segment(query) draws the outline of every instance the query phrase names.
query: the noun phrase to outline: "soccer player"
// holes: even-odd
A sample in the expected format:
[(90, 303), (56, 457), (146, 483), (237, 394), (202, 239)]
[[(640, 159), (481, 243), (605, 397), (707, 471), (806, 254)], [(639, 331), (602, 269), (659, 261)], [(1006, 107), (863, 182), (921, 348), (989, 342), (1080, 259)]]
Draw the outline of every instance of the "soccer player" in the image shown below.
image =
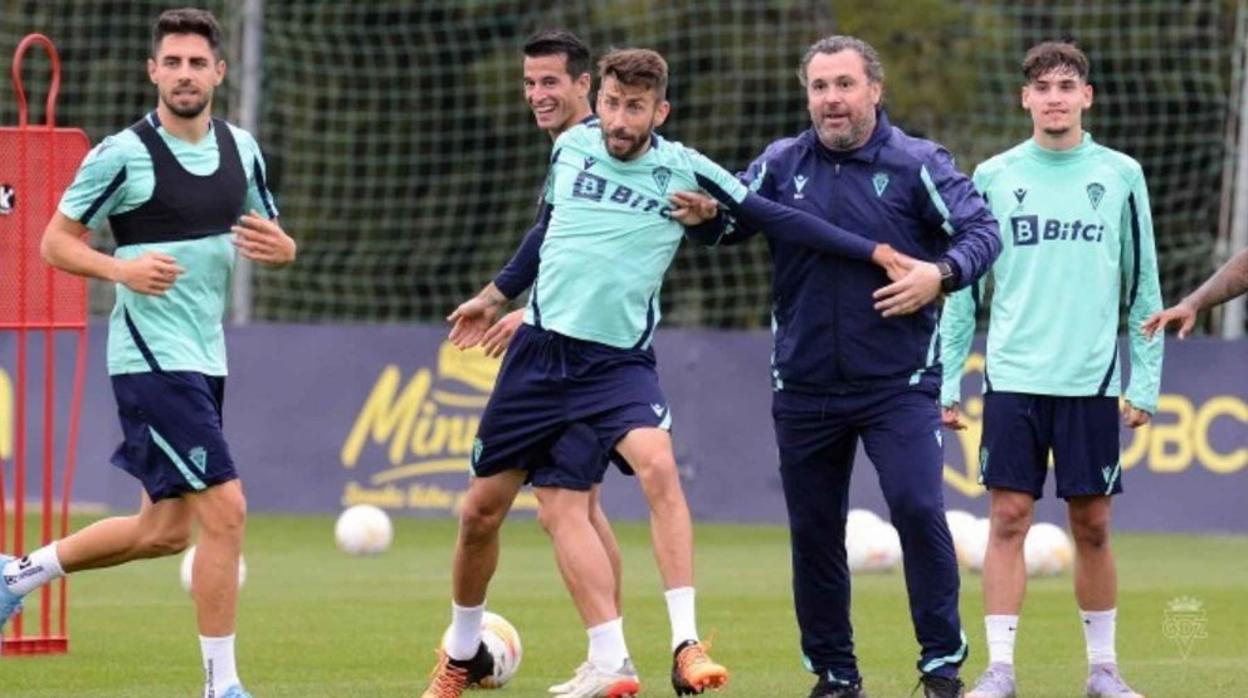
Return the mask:
[[(1156, 407), (1164, 346), (1160, 338), (1148, 340), (1136, 329), (1161, 306), (1148, 193), (1140, 165), (1134, 159), (1096, 143), (1082, 128), (1082, 114), (1093, 105), (1086, 54), (1070, 43), (1046, 42), (1032, 47), (1023, 58), (1021, 102), (1034, 123), (1031, 138), (976, 167), (974, 180), (1006, 233), (1003, 252), (991, 270), (995, 285), (989, 325), (980, 465), (982, 482), (990, 491), (990, 533), (982, 575), (989, 665), (968, 698), (1005, 698), (1016, 694), (1013, 651), (1026, 584), (1024, 542), (1046, 479), (1050, 451), (1053, 456), (1057, 496), (1066, 500), (1076, 550), (1074, 586), (1085, 635), (1089, 668), (1085, 694), (1097, 697), (1140, 698), (1119, 676), (1114, 646), (1117, 582), (1109, 540), (1112, 496), (1122, 492), (1118, 418), (1120, 387), (1117, 331), (1120, 305), (1126, 305), (1132, 376), (1122, 404), (1122, 420), (1133, 429), (1148, 422)], [(952, 296), (941, 325), (947, 369), (942, 392), (945, 425), (962, 428), (959, 413), (961, 371), (970, 346), (983, 285)]]
[(1145, 321), (1142, 329), (1150, 340), (1156, 332), (1175, 322), (1179, 323), (1178, 336), (1182, 340), (1193, 330), (1197, 313), (1214, 307), (1248, 292), (1248, 249), (1239, 252), (1194, 292), (1186, 297), (1176, 305), (1154, 314)]
[[(652, 543), (667, 593), (673, 648), (672, 685), (679, 696), (723, 685), (729, 672), (709, 658), (695, 628), (691, 519), (676, 470), (668, 428), (672, 418), (658, 382), (651, 342), (659, 317), (658, 296), (662, 278), (684, 233), (666, 199), (672, 191), (705, 189), (747, 224), (770, 225), (827, 253), (876, 262), (897, 272), (899, 257), (886, 245), (877, 244), (751, 194), (735, 178), (700, 154), (653, 132), (668, 116), (666, 62), (653, 50), (614, 50), (600, 61), (599, 123), (578, 124), (556, 139), (545, 196), (548, 207), (534, 228), (541, 244), (538, 271), (523, 325), (513, 339), (480, 426), (454, 560), (452, 625), (447, 645), (424, 698), (454, 698), (489, 672), (492, 661), (480, 639), (480, 618), (498, 553), (497, 531), (528, 470), (544, 463), (549, 440), (574, 424), (588, 425), (605, 450), (616, 452), (636, 474), (651, 508)], [(582, 527), (573, 542), (556, 538), (556, 545), (576, 545), (568, 558), (586, 584), (572, 590), (589, 630), (593, 673), (582, 677), (571, 694), (580, 698), (631, 695), (641, 686), (628, 654), (621, 625), (611, 606), (607, 562), (596, 534)], [(476, 318), (498, 307), (533, 281), (533, 275), (502, 274), (479, 295), (458, 307), (452, 319)], [(480, 338), (474, 332), (454, 338), (464, 347)], [(587, 495), (569, 489), (567, 496), (586, 500)]]
[[(67, 272), (116, 282), (117, 297), (110, 321), (107, 357), (124, 437), (111, 462), (137, 478), (144, 489), (138, 515), (105, 519), (17, 560), (1, 556), (0, 626), (18, 609), (22, 596), (65, 574), (176, 554), (188, 547), (193, 525), (199, 528), (193, 588), (206, 682), (203, 695), (213, 698), (247, 698), (235, 666), (234, 643), (238, 569), (246, 511), (243, 490), (222, 431), (221, 413), (227, 364), (222, 322), (232, 265), (238, 253), (263, 265), (280, 266), (294, 261), (296, 245), (275, 220), (278, 215), (266, 186), (263, 158), (252, 135), (210, 115), (214, 91), (225, 77), (220, 28), (212, 14), (195, 8), (163, 12), (155, 23), (148, 73), (159, 94), (158, 106), (130, 128), (106, 139), (88, 155), (45, 231), (41, 249), (47, 262)], [(118, 246), (113, 257), (88, 246), (85, 235), (107, 218)]]
[[(892, 522), (900, 533), (911, 616), (922, 653), (918, 664), (926, 697), (960, 696), (958, 668), (968, 653), (958, 614), (959, 578), (955, 553), (944, 515), (939, 396), (938, 312), (931, 302), (941, 294), (969, 284), (986, 272), (1001, 247), (996, 223), (967, 177), (957, 170), (949, 153), (936, 143), (910, 136), (890, 124), (881, 106), (884, 71), (875, 48), (855, 37), (830, 36), (810, 46), (797, 73), (805, 89), (812, 127), (798, 136), (775, 141), (752, 164), (743, 179), (761, 196), (811, 213), (841, 227), (863, 231), (920, 261), (892, 285), (877, 269), (860, 261), (827, 256), (806, 246), (778, 238), (777, 226), (764, 228), (773, 256), (773, 413), (791, 535), (794, 596), (805, 666), (818, 676), (810, 698), (851, 698), (865, 696), (854, 652), (850, 612), (850, 582), (844, 541), (850, 476), (859, 438), (876, 469)], [(702, 242), (733, 245), (756, 231), (747, 225)]]
[[(573, 126), (595, 120), (588, 98), (592, 82), (589, 49), (581, 39), (569, 31), (556, 29), (536, 32), (524, 44), (523, 78), (526, 101), (534, 115), (536, 124), (550, 135), (552, 142)], [(570, 484), (560, 463), (554, 467), (537, 469), (531, 481), (539, 500), (539, 519), (552, 538), (567, 535), (569, 517), (583, 518), (585, 514), (578, 499), (571, 499), (561, 494)], [(600, 476), (598, 482), (582, 481), (579, 486), (589, 486), (588, 521), (600, 539), (610, 564), (613, 588), (612, 596), (616, 615), (620, 613), (622, 564), (618, 543), (600, 503)], [(457, 338), (470, 331), (483, 331), (481, 342), (487, 356), (501, 356), (523, 320), (524, 310), (519, 308), (492, 325), (493, 314), (476, 318), (477, 326), (470, 327), (468, 320), (458, 318), (451, 335)], [(604, 461), (604, 467), (592, 471), (597, 475), (605, 474), (605, 455), (590, 431), (579, 428), (569, 431), (551, 447), (551, 457), (586, 461), (569, 466), (574, 470), (596, 461)], [(571, 690), (580, 676), (591, 668), (587, 659), (574, 672), (572, 680), (550, 686), (550, 693), (561, 694)], [(575, 567), (564, 564), (564, 557), (558, 553), (567, 547), (556, 545), (556, 559), (570, 588), (578, 583)], [(546, 203), (539, 199), (539, 218)], [(554, 511), (562, 506), (572, 506), (570, 511)]]

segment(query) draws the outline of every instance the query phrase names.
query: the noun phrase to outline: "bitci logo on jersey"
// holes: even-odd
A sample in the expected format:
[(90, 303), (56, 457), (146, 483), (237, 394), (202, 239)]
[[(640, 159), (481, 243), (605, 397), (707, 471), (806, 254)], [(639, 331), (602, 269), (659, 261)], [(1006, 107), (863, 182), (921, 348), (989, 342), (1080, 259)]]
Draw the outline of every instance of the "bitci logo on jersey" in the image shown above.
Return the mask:
[(1103, 224), (1092, 222), (1085, 223), (1081, 221), (1065, 222), (1053, 219), (1044, 220), (1042, 224), (1038, 216), (1030, 215), (1026, 216), (1015, 216), (1010, 219), (1014, 246), (1035, 246), (1042, 240), (1050, 241), (1061, 240), (1092, 242), (1101, 242), (1105, 228)]

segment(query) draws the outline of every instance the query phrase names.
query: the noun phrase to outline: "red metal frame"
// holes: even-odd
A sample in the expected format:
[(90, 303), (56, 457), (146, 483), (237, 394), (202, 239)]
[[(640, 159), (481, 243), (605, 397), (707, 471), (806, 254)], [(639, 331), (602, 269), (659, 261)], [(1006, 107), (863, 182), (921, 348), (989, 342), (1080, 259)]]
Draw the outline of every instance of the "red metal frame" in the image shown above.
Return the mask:
[[(17, 293), (15, 321), (7, 322), (0, 318), (0, 331), (13, 330), (16, 334), (16, 377), (14, 434), (13, 545), (6, 547), (4, 463), (0, 460), (0, 549), (6, 548), (19, 557), (25, 553), (27, 438), (27, 344), (29, 332), (43, 332), (44, 379), (40, 541), (43, 546), (53, 541), (55, 474), (55, 391), (56, 381), (55, 340), (58, 331), (69, 331), (78, 339), (59, 510), (59, 538), (68, 535), (69, 515), (83, 385), (85, 378), (87, 341), (85, 280), (59, 272), (42, 263), (31, 269), (28, 263), (41, 231), (30, 231), (26, 215), (18, 215)], [(55, 105), (60, 86), (60, 59), (53, 42), (42, 34), (30, 34), (17, 46), (11, 71), (16, 94), (19, 119), (18, 132), (16, 191), (42, 196), (46, 211), (55, 211), (57, 193), (49, 174), (44, 174), (42, 192), (31, 191), (32, 159), (42, 153), (44, 160), (34, 164), (44, 173), (58, 173), (57, 158), (78, 145), (85, 155), (87, 137), (79, 130), (55, 128)], [(68, 596), (66, 579), (58, 583), (56, 613), (58, 617), (55, 635), (52, 628), (53, 590), (47, 585), (40, 590), (38, 635), (26, 636), (21, 613), (10, 620), (11, 633), (0, 646), (0, 656), (14, 656), (68, 652)], [(45, 107), (46, 123), (39, 127), (28, 124), (27, 101), (20, 74), (25, 53), (37, 44), (43, 47), (51, 60), (52, 77)], [(59, 307), (57, 289), (81, 290), (82, 303), (69, 307)], [(31, 300), (46, 300), (46, 317), (30, 317), (28, 311)], [(40, 153), (32, 153), (32, 138), (47, 146)]]

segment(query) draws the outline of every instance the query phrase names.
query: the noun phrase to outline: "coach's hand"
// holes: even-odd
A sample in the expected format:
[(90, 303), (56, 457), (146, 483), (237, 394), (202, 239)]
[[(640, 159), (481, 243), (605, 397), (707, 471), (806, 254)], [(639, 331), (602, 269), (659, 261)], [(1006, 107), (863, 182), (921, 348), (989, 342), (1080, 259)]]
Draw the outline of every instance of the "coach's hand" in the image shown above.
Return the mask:
[(136, 258), (127, 260), (118, 260), (117, 275), (116, 280), (131, 290), (142, 294), (159, 296), (169, 290), (180, 275), (185, 271), (177, 262), (175, 258), (167, 254), (155, 252), (148, 252)]
[(1185, 300), (1176, 305), (1153, 314), (1143, 323), (1141, 330), (1144, 336), (1151, 340), (1158, 331), (1164, 332), (1167, 327), (1175, 322), (1179, 322), (1178, 335), (1179, 339), (1185, 339), (1194, 327), (1197, 314), (1197, 309)]
[(294, 261), (297, 249), (296, 243), (281, 227), (276, 221), (266, 219), (253, 209), (248, 214), (244, 214), (231, 229), (235, 235), (234, 244), (245, 257), (255, 262), (274, 268), (285, 266)]
[(961, 413), (959, 409), (959, 404), (955, 402), (943, 407), (941, 417), (942, 425), (949, 429), (956, 431), (966, 430), (967, 425), (962, 419)]
[(941, 277), (939, 269), (932, 263), (915, 260), (912, 266), (901, 279), (874, 292), (873, 297), (876, 302), (874, 306), (885, 317), (890, 317), (914, 313), (939, 297), (941, 290)]
[(1121, 408), (1124, 424), (1128, 427), (1134, 429), (1147, 424), (1151, 419), (1151, 414), (1147, 412), (1133, 407), (1129, 401), (1124, 400)]
[(916, 260), (896, 250), (886, 243), (881, 243), (876, 245), (872, 253), (871, 261), (885, 271), (890, 281), (898, 281), (904, 278), (909, 271), (915, 266)]
[(523, 322), (525, 311), (520, 308), (509, 313), (486, 330), (481, 343), (486, 356), (492, 358), (502, 357), (516, 331)]
[(670, 217), (685, 226), (690, 227), (712, 220), (718, 215), (718, 204), (716, 200), (708, 196), (694, 192), (684, 191), (679, 191), (674, 193), (668, 198), (673, 207), (669, 213)]

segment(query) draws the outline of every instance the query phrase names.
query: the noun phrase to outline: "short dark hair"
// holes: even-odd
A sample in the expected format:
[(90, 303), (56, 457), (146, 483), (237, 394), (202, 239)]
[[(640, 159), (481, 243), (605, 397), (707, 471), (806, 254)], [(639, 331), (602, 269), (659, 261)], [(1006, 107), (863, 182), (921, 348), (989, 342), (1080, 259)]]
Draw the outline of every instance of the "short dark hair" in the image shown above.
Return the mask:
[(803, 86), (807, 86), (807, 71), (810, 63), (817, 54), (834, 54), (846, 50), (856, 51), (863, 60), (865, 72), (869, 82), (878, 84), (884, 81), (884, 69), (878, 53), (872, 45), (863, 40), (856, 37), (844, 35), (832, 35), (821, 39), (810, 46), (801, 61), (797, 72), (800, 82)]
[(570, 31), (563, 29), (547, 29), (536, 32), (525, 41), (523, 48), (524, 55), (533, 58), (557, 55), (565, 56), (567, 73), (574, 79), (591, 72), (591, 60), (589, 48), (580, 38)]
[(189, 8), (169, 9), (160, 15), (153, 26), (152, 43), (152, 57), (157, 55), (164, 37), (171, 34), (195, 34), (204, 37), (217, 58), (221, 59), (221, 29), (214, 15), (205, 9)]
[(632, 87), (641, 86), (652, 90), (660, 101), (665, 99), (668, 77), (668, 67), (664, 58), (657, 52), (647, 49), (617, 49), (611, 51), (599, 60), (599, 77), (603, 80), (610, 75), (622, 84)]
[(1072, 42), (1064, 41), (1046, 41), (1034, 46), (1028, 51), (1023, 59), (1021, 68), (1026, 82), (1031, 83), (1050, 71), (1057, 69), (1073, 73), (1086, 83), (1091, 69), (1087, 55)]

